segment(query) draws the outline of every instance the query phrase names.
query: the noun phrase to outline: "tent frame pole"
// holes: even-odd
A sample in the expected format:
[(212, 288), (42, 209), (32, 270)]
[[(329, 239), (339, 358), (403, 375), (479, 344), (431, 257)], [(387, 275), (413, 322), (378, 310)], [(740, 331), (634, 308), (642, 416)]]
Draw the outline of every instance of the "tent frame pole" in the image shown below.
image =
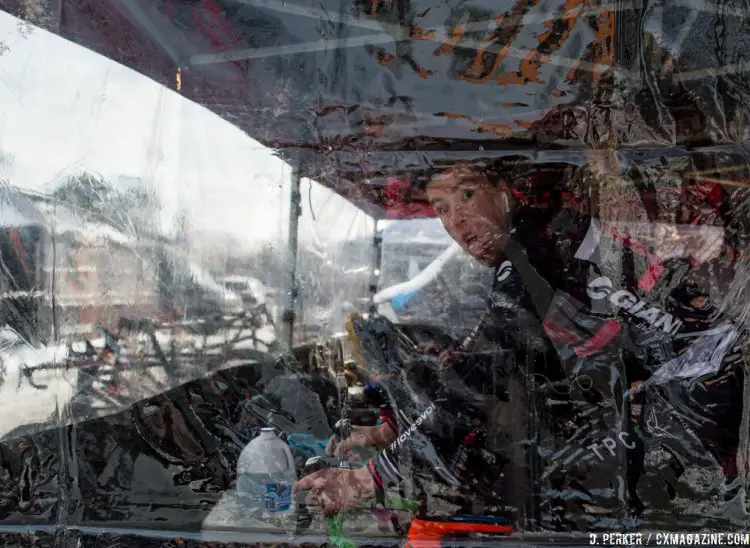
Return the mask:
[(47, 7), (49, 17), (47, 19), (46, 30), (58, 35), (61, 35), (60, 31), (62, 22), (63, 0), (49, 0)]
[(377, 307), (374, 301), (374, 298), (377, 293), (380, 278), (382, 270), (382, 242), (383, 244), (382, 230), (379, 229), (380, 225), (379, 220), (375, 219), (374, 225), (373, 246), (373, 268), (371, 274), (369, 286), (369, 312), (374, 315), (377, 311)]
[(295, 159), (292, 163), (290, 202), (288, 237), (287, 268), (288, 279), (290, 286), (282, 316), (284, 339), (292, 349), (294, 341), (294, 325), (296, 317), (296, 308), (298, 295), (297, 274), (297, 264), (299, 243), (298, 239), (299, 221), (302, 213), (301, 204), (301, 180), (299, 162)]

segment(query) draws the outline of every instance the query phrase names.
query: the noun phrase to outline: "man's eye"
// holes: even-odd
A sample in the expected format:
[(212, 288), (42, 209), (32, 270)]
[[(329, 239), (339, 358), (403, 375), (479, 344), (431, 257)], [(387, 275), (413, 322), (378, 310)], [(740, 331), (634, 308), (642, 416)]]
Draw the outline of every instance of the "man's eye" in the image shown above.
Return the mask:
[(463, 191), (463, 195), (464, 199), (472, 199), (475, 195), (475, 191), (472, 189), (468, 189), (470, 190), (465, 190)]

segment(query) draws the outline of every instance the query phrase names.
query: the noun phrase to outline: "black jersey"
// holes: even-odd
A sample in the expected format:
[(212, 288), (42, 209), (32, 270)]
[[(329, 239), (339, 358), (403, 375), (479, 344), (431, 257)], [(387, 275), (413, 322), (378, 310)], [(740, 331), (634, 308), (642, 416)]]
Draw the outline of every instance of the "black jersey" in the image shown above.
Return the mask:
[[(497, 268), (476, 354), (449, 371), (439, 371), (425, 359), (414, 359), (394, 376), (388, 389), (398, 420), (399, 438), (370, 464), (377, 481), (387, 488), (426, 478), (446, 486), (444, 491), (432, 489), (425, 513), (477, 512), (477, 498), (484, 497), (481, 507), (489, 513), (494, 507), (510, 510), (522, 528), (564, 530), (610, 529), (641, 524), (648, 527), (722, 523), (745, 514), (731, 507), (744, 489), (738, 470), (746, 460), (741, 429), (744, 383), (741, 353), (747, 338), (743, 317), (732, 313), (725, 300), (746, 276), (731, 248), (704, 264), (680, 256), (662, 259), (612, 225), (580, 215), (566, 207), (540, 224), (538, 217), (519, 218), (506, 251), (506, 260)], [(381, 360), (405, 364), (392, 356)], [(460, 491), (468, 502), (461, 507)]]

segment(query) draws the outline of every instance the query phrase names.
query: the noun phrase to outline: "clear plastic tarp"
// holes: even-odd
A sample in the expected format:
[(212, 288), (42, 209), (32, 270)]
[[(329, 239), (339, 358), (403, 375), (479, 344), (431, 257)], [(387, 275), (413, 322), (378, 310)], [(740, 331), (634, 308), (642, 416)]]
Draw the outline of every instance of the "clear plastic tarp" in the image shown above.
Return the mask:
[(677, 0), (639, 4), (566, 1), (196, 0), (0, 0), (0, 530), (0, 546), (219, 546), (260, 544), (423, 547), (516, 544), (749, 544), (750, 407), (747, 249), (750, 220), (746, 6)]

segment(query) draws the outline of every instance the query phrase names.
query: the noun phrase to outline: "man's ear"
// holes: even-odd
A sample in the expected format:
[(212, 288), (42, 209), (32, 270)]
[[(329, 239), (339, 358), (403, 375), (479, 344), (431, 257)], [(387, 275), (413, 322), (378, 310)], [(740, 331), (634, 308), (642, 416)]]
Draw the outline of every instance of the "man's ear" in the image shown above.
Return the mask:
[(505, 213), (511, 213), (511, 194), (510, 189), (506, 181), (500, 178), (496, 184), (497, 191), (501, 194), (501, 200)]

